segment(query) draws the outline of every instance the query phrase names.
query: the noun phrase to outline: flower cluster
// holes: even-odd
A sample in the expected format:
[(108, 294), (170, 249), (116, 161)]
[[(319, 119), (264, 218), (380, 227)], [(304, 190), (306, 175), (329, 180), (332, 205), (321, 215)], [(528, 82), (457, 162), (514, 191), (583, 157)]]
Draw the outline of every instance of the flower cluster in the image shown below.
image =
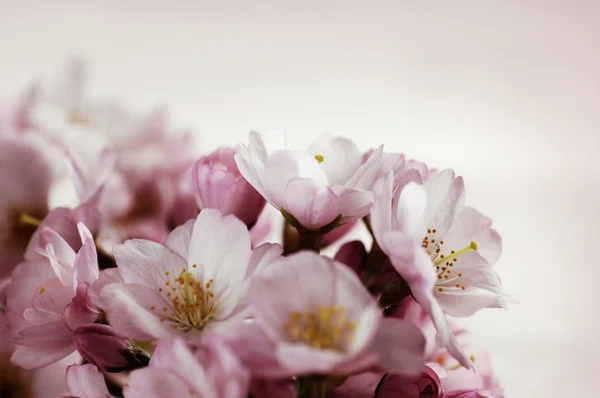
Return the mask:
[[(503, 397), (486, 352), (473, 346), (466, 331), (448, 317), (467, 317), (484, 308), (506, 308), (506, 298), (493, 266), (501, 254), (501, 240), (490, 219), (465, 204), (464, 182), (451, 170), (434, 170), (401, 154), (384, 152), (383, 145), (363, 154), (350, 139), (323, 134), (305, 150), (266, 145), (261, 134), (251, 131), (248, 142), (200, 156), (193, 153), (189, 133), (170, 129), (163, 110), (138, 115), (113, 102), (88, 96), (85, 64), (74, 60), (51, 91), (34, 84), (0, 122), (0, 321), (2, 330), (1, 357), (2, 391), (11, 396), (67, 396), (85, 398), (127, 397), (267, 397)], [(59, 206), (55, 202), (56, 187), (72, 187), (73, 198)], [(353, 228), (366, 227), (372, 239), (367, 242), (348, 239)], [(284, 226), (282, 241), (267, 239), (278, 222)], [(282, 216), (270, 217), (271, 206)], [(320, 253), (328, 245), (331, 257)]]

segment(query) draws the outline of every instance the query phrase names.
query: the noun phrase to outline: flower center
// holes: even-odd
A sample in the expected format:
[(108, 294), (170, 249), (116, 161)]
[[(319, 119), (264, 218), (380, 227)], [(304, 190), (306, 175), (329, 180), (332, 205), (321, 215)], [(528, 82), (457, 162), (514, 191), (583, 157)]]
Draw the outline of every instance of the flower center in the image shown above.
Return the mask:
[[(459, 250), (451, 250), (448, 252), (443, 248), (444, 242), (443, 240), (436, 241), (435, 237), (436, 229), (428, 229), (427, 234), (424, 238), (422, 243), (422, 247), (425, 248), (428, 254), (431, 258), (436, 271), (438, 280), (443, 282), (449, 279), (454, 280), (462, 277), (462, 273), (458, 273), (454, 276), (452, 272), (452, 268), (457, 262), (460, 256), (472, 250), (476, 251), (478, 250), (478, 246), (476, 242), (472, 241), (466, 246)], [(465, 286), (458, 283), (453, 286), (458, 289), (465, 290)], [(438, 292), (443, 292), (445, 288), (437, 287)]]
[(324, 162), (324, 156), (320, 154), (315, 155), (314, 157), (317, 161), (320, 164)]
[(341, 306), (318, 306), (316, 312), (305, 312), (295, 311), (290, 313), (287, 322), (283, 327), (294, 341), (301, 342), (320, 349), (329, 349), (339, 351), (344, 351), (349, 343), (353, 340), (356, 327), (356, 323), (347, 319), (345, 307)]
[[(173, 278), (173, 284), (169, 281), (165, 282), (165, 288), (159, 288), (159, 292), (166, 296), (167, 301), (171, 302), (172, 308), (163, 307), (161, 312), (153, 306), (149, 309), (158, 313), (161, 322), (167, 321), (171, 323), (173, 329), (180, 329), (187, 332), (193, 329), (202, 330), (206, 324), (213, 316), (216, 310), (218, 304), (214, 299), (214, 295), (211, 290), (213, 280), (203, 283), (196, 280), (191, 273), (183, 268), (178, 278)], [(164, 275), (169, 276), (168, 271)]]

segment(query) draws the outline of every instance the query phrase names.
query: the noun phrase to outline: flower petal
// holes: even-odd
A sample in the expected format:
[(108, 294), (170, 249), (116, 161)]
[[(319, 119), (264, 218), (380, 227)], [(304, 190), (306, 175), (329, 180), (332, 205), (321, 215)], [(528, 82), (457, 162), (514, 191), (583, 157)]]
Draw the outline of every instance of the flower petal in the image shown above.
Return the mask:
[(422, 185), (412, 182), (404, 186), (400, 193), (396, 207), (396, 224), (399, 229), (408, 235), (414, 238), (419, 239), (424, 237), (426, 232), (426, 226), (424, 216), (427, 204), (427, 194)]
[(136, 370), (130, 374), (127, 385), (124, 389), (124, 394), (125, 398), (153, 398), (176, 397), (183, 397), (190, 396), (190, 387), (175, 374), (156, 368), (149, 367)]
[(381, 146), (373, 151), (367, 160), (344, 185), (348, 187), (365, 190), (370, 190), (374, 183), (378, 173), (383, 153), (383, 146)]
[(172, 231), (167, 237), (164, 243), (165, 246), (172, 251), (177, 254), (187, 263), (188, 255), (189, 248), (194, 224), (195, 220), (189, 220), (184, 224), (179, 226)]
[(172, 281), (173, 278), (181, 273), (182, 268), (187, 268), (187, 264), (183, 261), (181, 257), (161, 244), (146, 240), (135, 239), (127, 241), (123, 244), (115, 246), (114, 251), (114, 255), (118, 265), (123, 280), (128, 283), (139, 283), (155, 290), (163, 286), (165, 282)]
[(344, 137), (334, 137), (328, 133), (323, 133), (309, 146), (308, 150), (312, 156), (320, 156), (324, 159), (319, 163), (326, 175), (330, 185), (344, 185), (360, 167), (362, 162), (362, 157), (360, 152), (354, 142)]
[(339, 211), (342, 217), (340, 224), (344, 224), (354, 220), (359, 219), (369, 214), (373, 200), (373, 193), (370, 191), (339, 186), (335, 186), (331, 188), (339, 198)]
[(285, 192), (285, 209), (305, 228), (309, 230), (316, 230), (333, 222), (340, 213), (340, 202), (337, 196), (329, 186), (318, 186), (311, 178), (292, 178), (287, 185)]
[(171, 309), (170, 304), (166, 302), (162, 296), (144, 285), (134, 284), (113, 283), (104, 287), (101, 293), (101, 298), (107, 305), (106, 311), (109, 322), (118, 332), (131, 338), (146, 341), (165, 336), (169, 334), (169, 330), (166, 322), (160, 322), (159, 316), (151, 309), (153, 308), (159, 312), (167, 308), (167, 312)]
[(241, 293), (243, 281), (246, 274), (251, 252), (250, 237), (246, 226), (233, 215), (223, 216), (219, 210), (213, 209), (205, 209), (200, 214), (195, 222), (191, 239), (188, 262), (188, 270), (195, 276), (197, 280), (207, 282), (212, 279), (214, 282), (211, 289), (217, 301), (227, 292), (231, 295), (219, 305), (220, 317), (225, 317), (233, 310)]
[(285, 192), (288, 182), (295, 177), (308, 178), (313, 179), (317, 185), (328, 186), (327, 176), (315, 158), (305, 151), (293, 151), (285, 149), (276, 152), (270, 155), (265, 166), (264, 175), (265, 186), (272, 201), (272, 204), (279, 209), (285, 205)]
[(380, 243), (383, 239), (384, 233), (391, 230), (393, 226), (392, 221), (392, 209), (393, 187), (393, 174), (390, 172), (378, 180), (373, 187), (374, 201), (370, 217), (372, 231), (377, 242)]
[(409, 322), (398, 319), (390, 318), (383, 318), (379, 326), (377, 334), (372, 343), (371, 349), (379, 354), (379, 364), (387, 370), (393, 373), (411, 376), (417, 376), (422, 372), (424, 365), (424, 360), (425, 338), (418, 328)]
[(70, 394), (77, 397), (84, 398), (106, 398), (110, 396), (104, 377), (101, 372), (98, 371), (97, 367), (91, 364), (79, 365), (74, 364), (68, 367), (66, 371), (66, 381)]
[(428, 227), (435, 228), (442, 237), (459, 214), (461, 212), (464, 200), (464, 185), (462, 177), (455, 178), (455, 173), (451, 170), (447, 169), (440, 172), (433, 178), (425, 182), (424, 186), (427, 191), (428, 202), (425, 214), (425, 220), (427, 220)]
[(80, 222), (77, 226), (83, 243), (81, 248), (78, 252), (75, 259), (74, 264), (73, 276), (74, 286), (77, 286), (81, 283), (93, 284), (99, 277), (99, 272), (97, 252), (94, 240), (91, 233), (84, 224)]
[(73, 342), (57, 347), (52, 345), (48, 345), (37, 347), (17, 346), (11, 357), (11, 362), (15, 365), (29, 370), (42, 368), (60, 360), (65, 357), (74, 352), (76, 348), (74, 342)]
[(286, 339), (287, 335), (283, 330), (283, 324), (287, 321), (290, 314), (296, 311), (314, 311), (319, 306), (332, 306), (335, 302), (335, 267), (332, 261), (311, 252), (300, 252), (272, 262), (252, 277), (248, 291), (248, 300), (265, 322), (266, 330), (276, 336)]

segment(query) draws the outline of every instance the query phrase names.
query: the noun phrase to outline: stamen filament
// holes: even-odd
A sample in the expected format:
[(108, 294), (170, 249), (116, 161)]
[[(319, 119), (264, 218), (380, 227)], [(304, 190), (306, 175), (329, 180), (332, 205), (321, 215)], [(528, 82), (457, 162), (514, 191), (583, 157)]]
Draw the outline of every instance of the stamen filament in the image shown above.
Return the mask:
[(469, 245), (462, 249), (452, 254), (442, 258), (434, 262), (434, 265), (437, 266), (447, 261), (449, 257), (455, 258), (459, 256), (472, 250), (478, 251), (478, 246), (476, 242), (475, 241), (471, 241)]
[(43, 221), (30, 215), (25, 213), (21, 213), (19, 222), (24, 225), (29, 225), (33, 226), (38, 227), (41, 225), (42, 222)]

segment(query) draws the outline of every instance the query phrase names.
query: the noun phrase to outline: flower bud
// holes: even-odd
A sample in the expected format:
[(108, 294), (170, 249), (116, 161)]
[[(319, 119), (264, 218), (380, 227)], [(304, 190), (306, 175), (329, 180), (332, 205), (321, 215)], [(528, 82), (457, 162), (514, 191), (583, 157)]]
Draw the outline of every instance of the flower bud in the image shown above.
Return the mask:
[(107, 325), (95, 324), (88, 324), (77, 329), (75, 333), (75, 341), (79, 352), (84, 359), (100, 368), (115, 372), (127, 369), (137, 368), (143, 366), (147, 366), (149, 359), (149, 355), (143, 350), (132, 344), (131, 340), (115, 332), (113, 328)]
[(220, 148), (207, 156), (200, 158), (193, 167), (193, 179), (194, 189), (198, 206), (201, 210), (205, 208), (217, 208), (224, 214), (232, 214), (250, 227), (256, 222), (265, 205), (266, 201), (244, 178), (240, 173), (234, 159), (235, 148)]

